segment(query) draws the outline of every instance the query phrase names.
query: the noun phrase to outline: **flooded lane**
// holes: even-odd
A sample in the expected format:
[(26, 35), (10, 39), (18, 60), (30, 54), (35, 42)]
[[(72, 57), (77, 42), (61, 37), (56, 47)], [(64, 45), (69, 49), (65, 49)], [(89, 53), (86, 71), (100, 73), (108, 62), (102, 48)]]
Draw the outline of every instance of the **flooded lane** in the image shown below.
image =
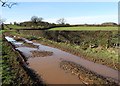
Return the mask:
[(120, 75), (120, 72), (117, 71), (104, 65), (98, 64), (84, 59), (77, 56), (71, 54), (58, 49), (46, 46), (42, 45), (40, 45), (40, 50), (48, 50), (54, 52), (53, 56), (52, 57), (65, 60), (74, 62), (81, 65), (86, 68), (92, 71), (94, 71), (94, 72), (103, 76), (110, 77), (115, 80), (119, 80), (118, 79), (120, 80), (118, 76), (118, 72)]
[[(30, 59), (28, 59), (29, 66), (33, 69), (39, 74), (42, 76), (43, 80), (48, 83), (51, 84), (80, 84), (82, 83), (76, 76), (72, 75), (69, 73), (65, 73), (65, 71), (61, 69), (60, 68), (60, 63), (62, 60), (71, 61), (81, 65), (86, 68), (92, 71), (105, 77), (109, 77), (117, 81), (119, 80), (120, 82), (120, 79), (118, 77), (118, 72), (120, 75), (120, 71), (119, 73), (118, 71), (103, 65), (92, 62), (79, 57), (63, 51), (59, 49), (53, 48), (48, 46), (42, 45), (38, 43), (34, 43), (31, 41), (26, 40), (28, 39), (24, 39), (25, 41), (29, 43), (33, 43), (35, 45), (39, 47), (37, 48), (32, 48), (21, 46), (17, 47), (16, 49), (17, 49), (23, 53), (24, 55)], [(53, 52), (53, 55), (51, 56), (41, 57), (43, 58), (39, 57), (33, 58), (29, 58), (31, 55), (31, 52), (29, 51), (35, 51), (33, 50), (44, 51), (48, 51)], [(14, 43), (12, 43), (15, 45), (18, 45)]]
[(56, 58), (51, 57), (53, 56), (47, 56), (49, 57), (41, 58), (36, 58), (32, 59), (31, 57), (28, 61), (30, 63), (29, 65), (30, 67), (35, 69), (36, 70), (38, 74), (40, 74), (42, 79), (47, 83), (52, 84), (69, 84), (67, 83), (72, 84), (82, 84), (82, 83), (76, 76), (72, 75), (69, 73), (65, 73), (65, 71), (61, 69), (60, 68), (60, 64), (59, 66), (60, 60)]
[[(29, 51), (37, 50), (39, 49), (24, 47), (17, 47), (19, 48), (15, 48), (17, 49), (23, 53), (24, 55), (30, 59), (28, 59), (27, 63), (29, 63), (29, 66), (39, 74), (40, 74), (41, 78), (47, 83), (52, 84), (69, 84), (67, 83), (72, 84), (82, 84), (82, 83), (76, 76), (72, 75), (69, 73), (65, 73), (65, 71), (60, 68), (60, 63), (62, 59), (56, 57), (55, 53), (54, 52), (52, 56), (40, 57), (29, 58), (31, 55), (31, 52)], [(41, 50), (40, 48), (39, 50)], [(49, 51), (48, 49), (47, 51)], [(42, 50), (43, 52), (43, 49)]]

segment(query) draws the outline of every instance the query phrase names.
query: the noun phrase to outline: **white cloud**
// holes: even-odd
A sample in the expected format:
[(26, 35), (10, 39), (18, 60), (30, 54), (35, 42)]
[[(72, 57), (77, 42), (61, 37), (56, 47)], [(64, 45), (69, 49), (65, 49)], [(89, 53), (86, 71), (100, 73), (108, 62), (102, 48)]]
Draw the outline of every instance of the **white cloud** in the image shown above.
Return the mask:
[[(99, 16), (87, 16), (73, 17), (69, 17), (65, 18), (67, 23), (72, 24), (86, 24), (84, 23), (89, 24), (100, 24), (104, 22), (114, 22), (118, 23), (118, 16), (116, 15), (103, 15)], [(52, 19), (46, 19), (45, 21), (51, 22), (52, 23), (56, 23), (56, 21), (60, 18), (56, 18)]]

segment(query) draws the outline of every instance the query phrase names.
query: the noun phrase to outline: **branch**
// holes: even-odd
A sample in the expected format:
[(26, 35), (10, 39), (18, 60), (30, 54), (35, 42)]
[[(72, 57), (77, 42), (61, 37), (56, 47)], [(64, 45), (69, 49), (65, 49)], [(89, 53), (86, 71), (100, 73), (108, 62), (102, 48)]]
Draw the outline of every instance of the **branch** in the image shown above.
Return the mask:
[(0, 1), (2, 4), (1, 6), (3, 7), (7, 7), (10, 8), (14, 5), (17, 5), (17, 3), (11, 2), (4, 1), (6, 2), (4, 2), (1, 0)]

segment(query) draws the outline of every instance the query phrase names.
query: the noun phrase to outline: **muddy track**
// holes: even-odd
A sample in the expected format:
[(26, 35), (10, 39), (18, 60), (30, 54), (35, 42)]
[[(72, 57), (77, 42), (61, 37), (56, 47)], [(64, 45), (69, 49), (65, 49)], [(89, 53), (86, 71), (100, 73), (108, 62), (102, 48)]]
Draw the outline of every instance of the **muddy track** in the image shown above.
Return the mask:
[(61, 60), (60, 67), (61, 68), (66, 71), (69, 72), (74, 75), (78, 77), (78, 79), (80, 79), (83, 83), (88, 85), (89, 84), (108, 84), (112, 85), (117, 86), (117, 84), (109, 78), (104, 78), (104, 77), (93, 72), (85, 68), (80, 65), (70, 61), (67, 61), (63, 60), (62, 62)]
[(31, 51), (32, 55), (31, 57), (34, 57), (32, 58), (37, 57), (41, 57), (52, 56), (53, 54), (53, 52), (47, 51), (39, 51), (35, 50), (37, 51)]
[[(82, 83), (87, 84), (99, 83), (102, 84), (100, 83), (109, 84), (113, 84), (118, 85), (115, 83), (118, 83), (119, 78), (117, 77), (117, 73), (120, 73), (118, 72), (117, 71), (107, 67), (103, 65), (98, 64), (88, 61), (84, 59), (79, 58), (76, 56), (70, 54), (66, 52), (62, 51), (61, 50), (46, 46), (39, 44), (32, 43), (32, 42), (31, 40), (31, 44), (35, 45), (39, 45), (40, 47), (40, 49), (39, 50), (37, 49), (34, 48), (20, 47), (17, 48), (18, 51), (22, 52), (22, 56), (23, 55), (26, 57), (27, 54), (31, 53), (32, 48), (34, 50), (32, 51), (36, 50), (40, 51), (40, 50), (42, 51), (48, 51), (53, 52), (53, 55), (50, 53), (51, 54), (45, 57), (52, 57), (48, 59), (48, 58), (43, 59), (38, 58), (34, 59), (31, 58), (28, 62), (30, 65), (28, 66), (32, 67), (32, 69), (38, 72), (39, 72), (39, 76), (42, 72), (46, 72), (45, 73), (44, 75), (43, 73), (43, 78), (46, 77), (46, 75), (45, 74), (48, 73), (48, 69), (47, 71), (41, 69), (43, 68), (49, 68), (49, 66), (52, 67), (51, 71), (57, 74), (57, 72), (60, 74), (61, 72), (61, 75), (64, 74), (61, 70), (59, 72), (59, 68), (57, 68), (56, 67), (57, 67), (57, 65), (60, 65), (60, 67), (62, 69), (70, 72), (78, 77)], [(44, 78), (47, 80), (45, 81), (52, 79), (51, 77), (50, 79)], [(29, 42), (30, 42), (25, 39), (24, 40), (24, 41)], [(59, 60), (62, 59), (61, 58), (65, 60), (63, 61)], [(90, 80), (92, 74), (93, 78)], [(39, 56), (38, 54), (38, 57), (42, 57), (44, 56)], [(45, 63), (46, 62), (47, 65), (44, 65)], [(53, 76), (55, 75), (56, 76), (54, 73), (54, 75), (50, 74)], [(62, 76), (57, 75), (60, 77), (62, 77)], [(89, 77), (90, 78), (85, 78), (85, 77)], [(104, 75), (108, 74), (107, 75), (107, 76)], [(100, 82), (98, 80), (99, 78)], [(27, 52), (24, 51), (26, 50)], [(53, 64), (50, 63), (52, 62)], [(55, 70), (55, 72), (54, 69), (55, 67)], [(43, 62), (44, 60), (45, 62)], [(54, 64), (53, 62), (54, 60)], [(45, 54), (46, 56), (46, 53)], [(67, 56), (69, 57), (66, 57)], [(56, 59), (58, 60), (55, 60)], [(48, 67), (47, 66), (48, 64)], [(96, 69), (93, 69), (94, 68)], [(56, 70), (57, 69), (57, 70), (56, 72)]]
[(18, 59), (16, 60), (18, 60), (20, 64), (26, 72), (34, 82), (34, 85), (45, 85), (39, 75), (33, 70), (29, 67), (27, 62), (25, 61), (27, 61), (26, 57), (22, 54), (23, 53), (15, 49), (17, 48), (10, 42), (9, 42), (6, 40), (8, 42), (9, 46), (11, 46), (13, 51), (18, 55)]

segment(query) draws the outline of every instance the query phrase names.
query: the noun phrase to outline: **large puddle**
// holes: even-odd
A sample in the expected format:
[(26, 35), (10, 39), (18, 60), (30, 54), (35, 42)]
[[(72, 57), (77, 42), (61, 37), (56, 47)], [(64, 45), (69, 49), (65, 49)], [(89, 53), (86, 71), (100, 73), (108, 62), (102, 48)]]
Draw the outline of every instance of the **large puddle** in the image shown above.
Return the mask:
[[(120, 71), (119, 73), (118, 71), (103, 65), (92, 62), (79, 57), (63, 51), (59, 49), (50, 47), (48, 46), (42, 45), (38, 43), (34, 43), (31, 41), (26, 40), (28, 39), (24, 39), (26, 42), (31, 43), (34, 45), (39, 46), (36, 48), (32, 48), (23, 46), (22, 43), (15, 43), (17, 42), (13, 39), (9, 37), (6, 37), (6, 39), (10, 42), (12, 42), (15, 46), (19, 46), (15, 49), (17, 49), (23, 53), (27, 58), (28, 56), (28, 61), (26, 62), (28, 62), (30, 67), (38, 73), (46, 83), (51, 84), (79, 84), (83, 83), (78, 79), (79, 78), (69, 73), (67, 73), (63, 70), (60, 67), (60, 62), (64, 60), (67, 61), (71, 61), (75, 63), (79, 64), (84, 67), (96, 73), (105, 77), (108, 77), (114, 79), (116, 81), (120, 80), (119, 76), (118, 78), (118, 72), (120, 75)], [(49, 51), (54, 53), (50, 56), (46, 56), (41, 58), (42, 57), (31, 58), (31, 53), (32, 55), (31, 51), (36, 51), (34, 50), (41, 51)]]

